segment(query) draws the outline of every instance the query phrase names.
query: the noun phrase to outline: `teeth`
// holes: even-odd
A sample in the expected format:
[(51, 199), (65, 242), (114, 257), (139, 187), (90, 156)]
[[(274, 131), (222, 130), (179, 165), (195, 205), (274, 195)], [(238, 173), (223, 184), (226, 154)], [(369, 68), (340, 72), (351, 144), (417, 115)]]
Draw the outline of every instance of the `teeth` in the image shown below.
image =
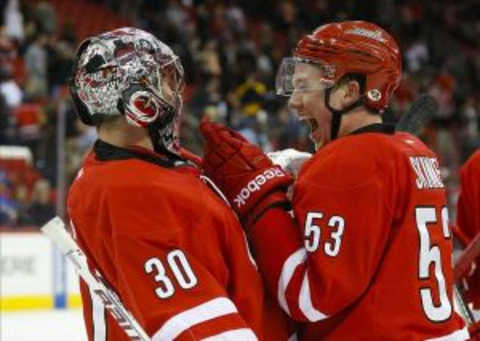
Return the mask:
[(305, 116), (302, 116), (297, 114), (297, 117), (299, 121), (306, 121), (310, 120), (310, 118)]

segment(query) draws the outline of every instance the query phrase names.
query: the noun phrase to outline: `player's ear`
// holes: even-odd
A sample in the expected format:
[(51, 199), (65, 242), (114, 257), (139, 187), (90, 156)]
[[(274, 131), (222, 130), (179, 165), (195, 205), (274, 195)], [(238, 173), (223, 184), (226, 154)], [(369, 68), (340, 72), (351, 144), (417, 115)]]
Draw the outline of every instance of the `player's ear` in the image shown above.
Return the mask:
[(351, 105), (357, 101), (360, 98), (361, 94), (361, 87), (358, 81), (354, 79), (353, 79), (344, 83), (342, 88), (343, 94), (342, 101), (343, 107), (347, 107)]

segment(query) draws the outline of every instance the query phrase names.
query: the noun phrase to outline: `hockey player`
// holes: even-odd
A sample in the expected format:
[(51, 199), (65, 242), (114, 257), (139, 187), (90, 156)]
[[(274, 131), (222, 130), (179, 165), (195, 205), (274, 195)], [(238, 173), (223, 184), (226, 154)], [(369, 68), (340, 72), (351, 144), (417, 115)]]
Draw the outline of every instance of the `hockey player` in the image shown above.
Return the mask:
[[(480, 150), (477, 150), (467, 161), (463, 166), (460, 173), (461, 186), (461, 190), (457, 206), (457, 224), (456, 235), (463, 243), (465, 247), (469, 244), (476, 235), (480, 233)], [(480, 310), (480, 256), (475, 261), (475, 265), (465, 278), (467, 285), (465, 296), (467, 303), (471, 303), (475, 310)], [(476, 337), (480, 341), (480, 323), (476, 323)]]
[(324, 25), (300, 40), (291, 58), (285, 58), (277, 74), (277, 93), (289, 96), (289, 108), (310, 125), (311, 136), (318, 150), (303, 166), (294, 185), (292, 201), (287, 201), (286, 190), (293, 180), (282, 169), (274, 165), (260, 149), (235, 132), (221, 125), (205, 121), (200, 126), (206, 141), (204, 164), (205, 171), (223, 191), (243, 223), (253, 247), (256, 258), (268, 286), (285, 312), (294, 319), (303, 323), (300, 340), (467, 340), (468, 332), (461, 318), (455, 313), (452, 301), (451, 233), (449, 229), (444, 185), (440, 176), (437, 156), (411, 134), (395, 132), (392, 126), (382, 123), (381, 113), (388, 105), (401, 77), (401, 55), (395, 40), (380, 27), (367, 22), (352, 21)]
[[(75, 237), (87, 256), (91, 267), (97, 269), (119, 296), (123, 303), (154, 341), (177, 340), (287, 340), (281, 309), (275, 310), (266, 306), (261, 280), (248, 251), (243, 230), (228, 205), (201, 180), (198, 170), (179, 156), (178, 127), (182, 106), (183, 70), (179, 60), (172, 50), (149, 33), (133, 28), (122, 28), (87, 39), (79, 47), (70, 88), (80, 119), (85, 123), (97, 127), (99, 137), (70, 190), (68, 200), (68, 211)], [(97, 297), (82, 283), (81, 290), (88, 336), (91, 341), (119, 341), (128, 339)]]

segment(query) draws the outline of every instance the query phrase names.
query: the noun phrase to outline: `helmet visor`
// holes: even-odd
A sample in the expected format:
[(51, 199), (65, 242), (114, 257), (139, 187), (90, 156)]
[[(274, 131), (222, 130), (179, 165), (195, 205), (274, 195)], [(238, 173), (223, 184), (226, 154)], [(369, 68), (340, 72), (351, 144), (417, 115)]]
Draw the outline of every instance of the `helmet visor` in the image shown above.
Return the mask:
[(296, 57), (288, 57), (283, 59), (276, 76), (276, 80), (275, 84), (276, 88), (276, 94), (282, 96), (290, 96), (295, 93), (299, 93), (323, 90), (333, 86), (334, 84), (333, 78), (335, 74), (335, 66), (331, 64), (321, 63)]

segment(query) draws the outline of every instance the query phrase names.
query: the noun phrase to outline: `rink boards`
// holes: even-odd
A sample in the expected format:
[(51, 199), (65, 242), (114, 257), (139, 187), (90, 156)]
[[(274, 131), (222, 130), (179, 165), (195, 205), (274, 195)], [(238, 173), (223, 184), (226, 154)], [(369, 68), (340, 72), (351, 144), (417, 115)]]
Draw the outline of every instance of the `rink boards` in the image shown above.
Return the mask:
[(37, 231), (30, 232), (0, 232), (0, 311), (24, 310), (58, 308), (77, 308), (81, 306), (78, 277), (72, 266), (68, 264), (49, 239)]

